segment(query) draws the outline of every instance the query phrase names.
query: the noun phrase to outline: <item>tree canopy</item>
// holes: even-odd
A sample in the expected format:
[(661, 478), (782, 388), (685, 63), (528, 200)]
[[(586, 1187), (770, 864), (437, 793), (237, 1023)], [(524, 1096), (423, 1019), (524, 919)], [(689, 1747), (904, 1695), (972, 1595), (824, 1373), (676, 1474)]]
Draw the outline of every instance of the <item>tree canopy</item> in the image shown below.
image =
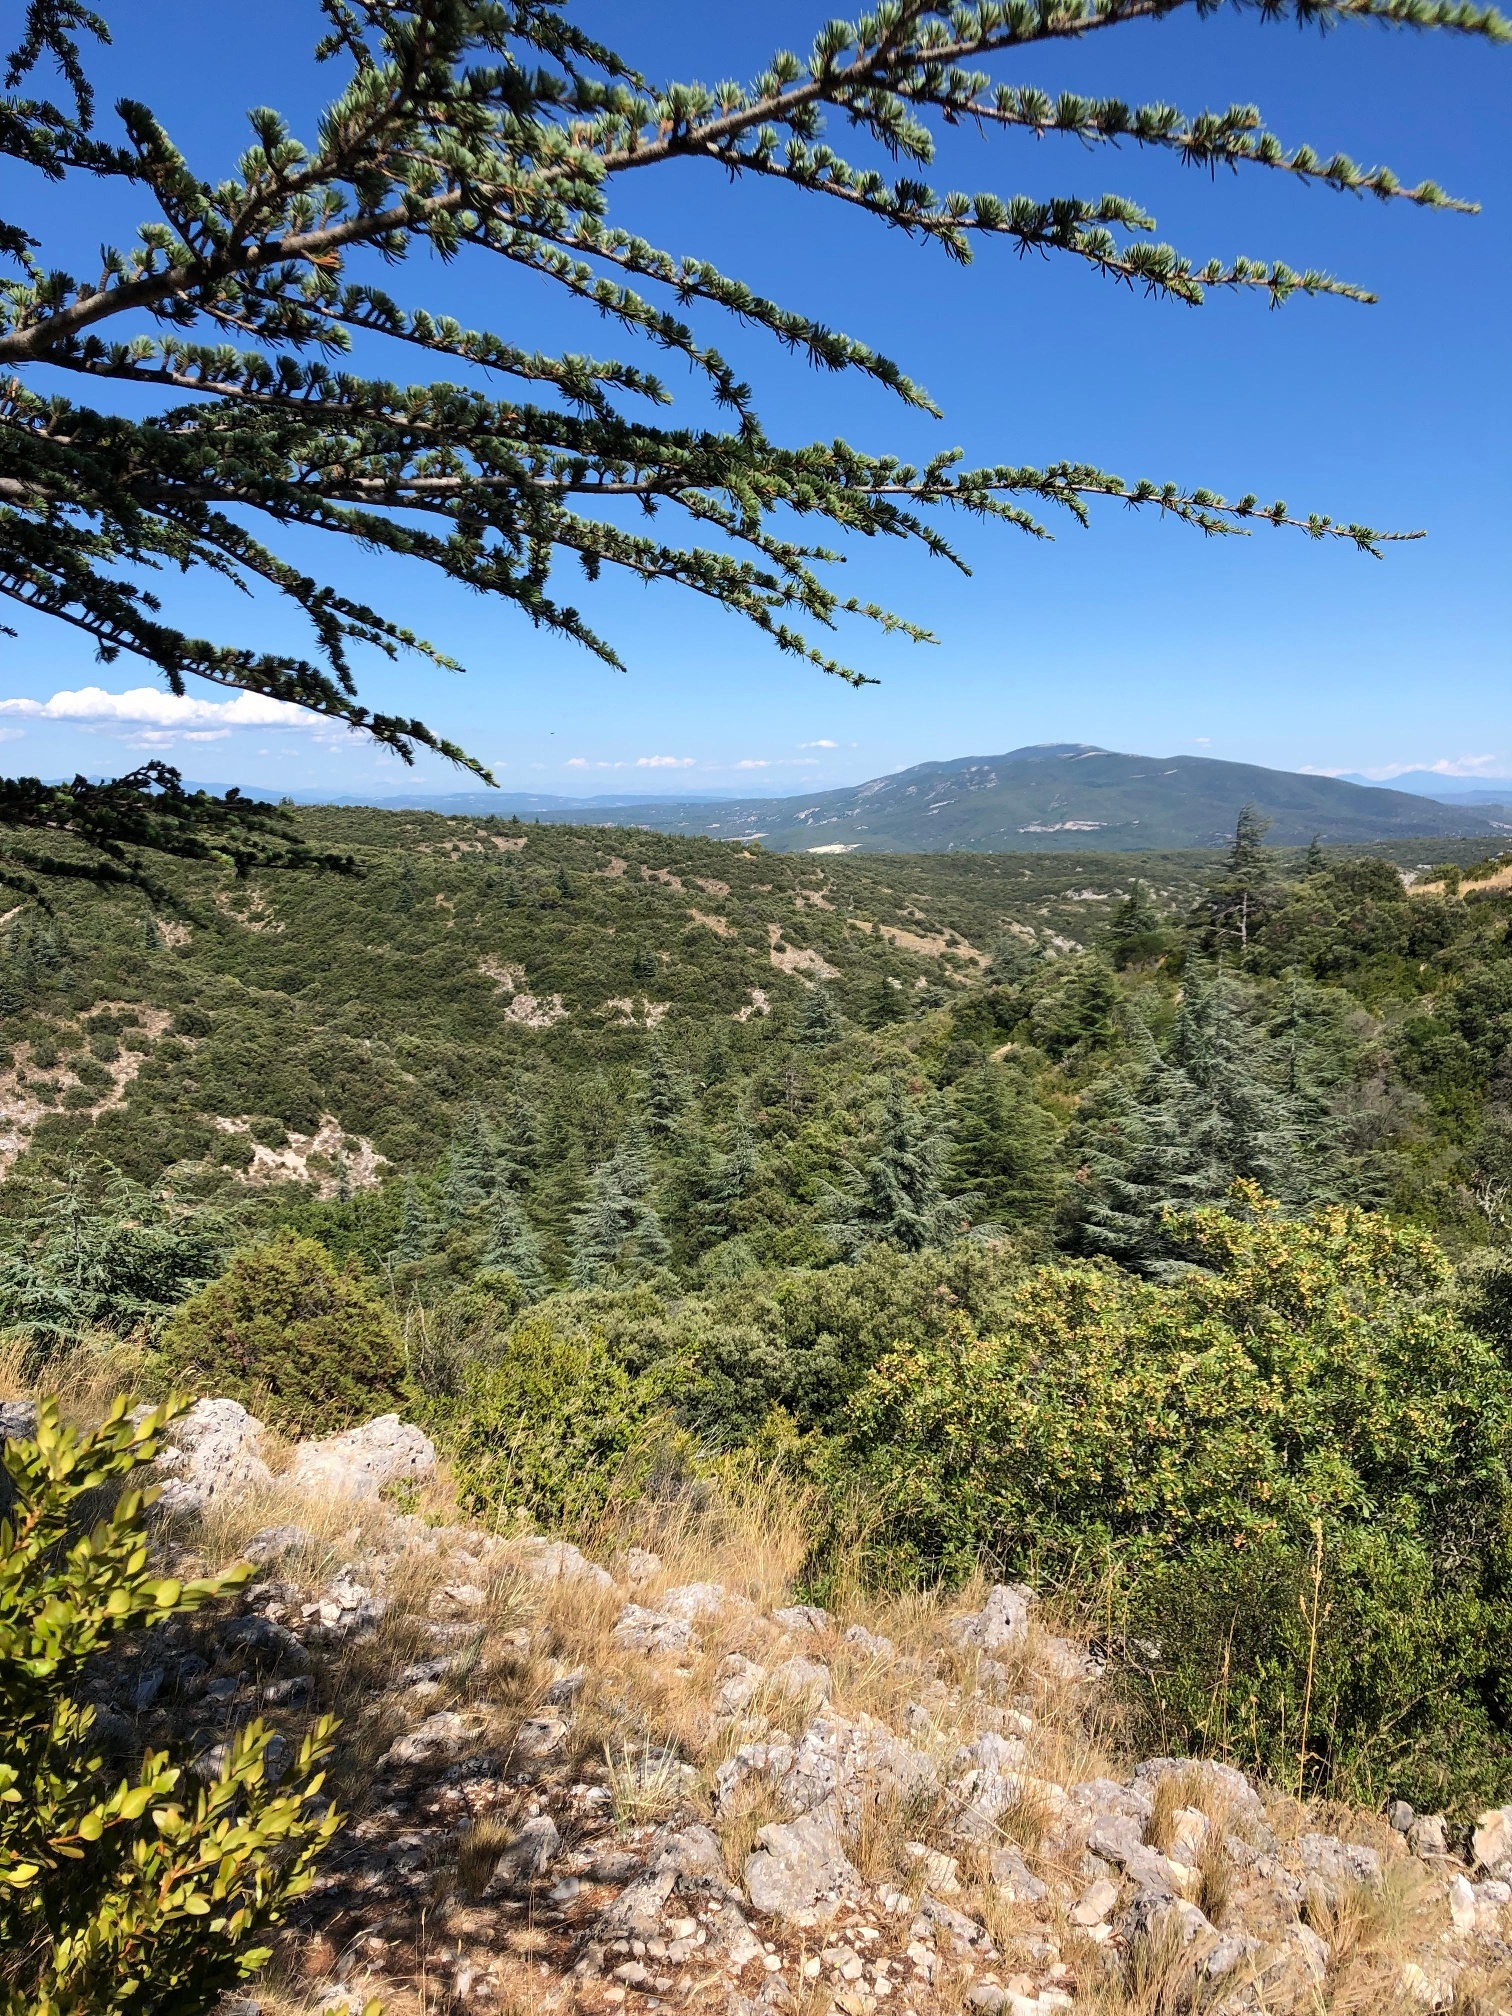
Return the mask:
[[(107, 662), (124, 650), (156, 666), (176, 693), (190, 676), (315, 710), (410, 758), (425, 747), (485, 775), (482, 763), (411, 717), (373, 712), (359, 700), (352, 647), (452, 662), (439, 647), (280, 553), (278, 537), (309, 527), (424, 562), (618, 664), (614, 647), (554, 585), (569, 562), (591, 582), (608, 566), (709, 597), (824, 671), (858, 683), (865, 676), (815, 639), (849, 614), (922, 639), (927, 634), (883, 606), (835, 591), (825, 539), (856, 533), (911, 541), (954, 561), (936, 507), (997, 519), (1039, 538), (1050, 509), (1084, 520), (1098, 496), (1156, 509), (1212, 535), (1285, 524), (1373, 551), (1401, 533), (1080, 465), (967, 467), (953, 449), (920, 466), (838, 441), (785, 444), (768, 436), (749, 388), (690, 318), (732, 317), (821, 369), (861, 374), (910, 407), (936, 409), (896, 362), (694, 256), (677, 258), (612, 221), (617, 185), (683, 158), (840, 204), (964, 262), (984, 238), (1077, 260), (1104, 276), (1194, 306), (1212, 289), (1372, 299), (1362, 286), (1276, 260), (1196, 259), (1150, 236), (1156, 221), (1128, 198), (939, 193), (925, 182), (940, 122), (1167, 150), (1198, 169), (1262, 169), (1424, 208), (1474, 208), (1439, 188), (1272, 135), (1252, 105), (1198, 112), (1016, 87), (978, 66), (993, 58), (1175, 12), (1196, 0), (890, 0), (853, 22), (828, 22), (805, 55), (782, 50), (749, 84), (658, 83), (580, 30), (554, 0), (322, 0), (325, 33), (314, 52), (340, 82), (308, 142), (272, 108), (257, 108), (234, 175), (205, 180), (147, 104), (121, 99), (107, 132), (92, 82), (107, 24), (73, 0), (30, 0), (0, 101), (0, 152), (94, 202), (101, 183), (131, 185), (150, 212), (131, 247), (106, 247), (91, 275), (63, 271), (20, 218), (0, 222), (0, 460), (0, 593), (88, 633)], [(546, 279), (642, 346), (642, 362), (543, 351), (387, 290), (411, 253), (435, 250), (444, 262), (488, 256)], [(188, 635), (147, 580), (190, 567), (279, 593), (309, 619), (310, 657)], [(1507, 40), (1503, 16), (1460, 0), (1261, 0), (1265, 17), (1316, 26), (1372, 21)], [(226, 827), (225, 801), (172, 801), (172, 816), (125, 838), (181, 850)], [(692, 369), (723, 416), (718, 425), (662, 425), (669, 390), (649, 365), (657, 359)], [(107, 826), (45, 816), (73, 801), (35, 789), (28, 824), (63, 825), (95, 862)], [(409, 382), (391, 374), (413, 358), (446, 375)], [(147, 776), (128, 795), (160, 803), (166, 779)], [(831, 118), (859, 153), (847, 159), (827, 137)], [(663, 537), (653, 521), (675, 511), (685, 531)], [(625, 499), (643, 507), (641, 530), (624, 522)]]

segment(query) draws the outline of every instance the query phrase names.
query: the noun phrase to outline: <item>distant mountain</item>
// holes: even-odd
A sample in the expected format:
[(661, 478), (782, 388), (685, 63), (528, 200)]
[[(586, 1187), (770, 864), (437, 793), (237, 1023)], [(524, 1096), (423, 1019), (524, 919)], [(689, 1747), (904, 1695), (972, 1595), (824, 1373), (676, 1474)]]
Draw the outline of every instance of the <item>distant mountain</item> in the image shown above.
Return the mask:
[(1373, 780), (1356, 773), (1343, 773), (1340, 781), (1427, 797), (1454, 804), (1468, 803), (1512, 806), (1512, 778), (1456, 777), (1425, 770), (1411, 770), (1386, 780)]
[[(1306, 845), (1316, 833), (1335, 845), (1459, 836), (1505, 845), (1512, 832), (1512, 811), (1498, 802), (1446, 804), (1397, 788), (1190, 756), (1146, 757), (1069, 743), (1031, 746), (996, 756), (924, 764), (852, 787), (787, 798), (689, 799), (584, 798), (507, 792), (409, 793), (368, 799), (381, 810), (423, 810), (456, 816), (516, 816), (553, 823), (629, 826), (729, 840), (756, 839), (775, 851), (885, 852), (1134, 851), (1223, 846), (1231, 837), (1239, 808), (1252, 801), (1271, 822), (1271, 844)], [(299, 790), (288, 794), (301, 803), (358, 804), (356, 797)]]
[[(1412, 837), (1484, 837), (1490, 843), (1512, 833), (1512, 810), (1502, 819), (1479, 807), (1446, 806), (1410, 793), (1206, 758), (1134, 756), (1076, 743), (1021, 748), (1003, 755), (925, 764), (857, 786), (807, 796), (718, 803), (640, 803), (616, 807), (612, 823), (727, 839), (758, 838), (771, 849), (885, 852), (1139, 850), (1222, 846), (1231, 837), (1239, 807), (1252, 801), (1271, 822), (1271, 844), (1306, 845), (1316, 832), (1328, 843), (1355, 844)], [(539, 816), (555, 821), (575, 815), (544, 809)]]

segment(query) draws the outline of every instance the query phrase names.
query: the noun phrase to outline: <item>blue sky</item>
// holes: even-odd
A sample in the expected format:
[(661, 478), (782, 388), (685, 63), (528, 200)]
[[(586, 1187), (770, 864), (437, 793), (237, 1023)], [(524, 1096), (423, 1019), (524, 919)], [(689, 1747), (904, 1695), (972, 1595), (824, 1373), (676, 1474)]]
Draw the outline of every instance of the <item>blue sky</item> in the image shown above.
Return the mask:
[[(1322, 38), (1226, 11), (1113, 31), (994, 68), (1003, 80), (1174, 101), (1185, 109), (1255, 100), (1280, 137), (1434, 179), (1486, 206), (1474, 219), (1343, 197), (1261, 173), (1213, 179), (1163, 158), (1019, 136), (947, 135), (935, 186), (1136, 197), (1156, 213), (1160, 236), (1195, 255), (1247, 253), (1323, 267), (1378, 290), (1380, 305), (1214, 298), (1201, 311), (1143, 298), (1074, 266), (984, 245), (970, 270), (830, 206), (775, 188), (735, 187), (697, 163), (648, 174), (625, 187), (615, 215), (676, 253), (695, 253), (893, 355), (945, 408), (943, 422), (910, 413), (876, 388), (815, 375), (764, 339), (708, 318), (700, 327), (756, 386), (767, 428), (786, 439), (834, 436), (916, 457), (959, 444), (970, 461), (1090, 460), (1129, 478), (1144, 473), (1430, 534), (1375, 561), (1285, 532), (1216, 542), (1111, 505), (1047, 545), (1001, 528), (955, 527), (971, 578), (893, 544), (851, 551), (843, 586), (931, 626), (941, 642), (924, 648), (852, 625), (841, 655), (882, 682), (858, 692), (781, 657), (736, 620), (666, 588), (563, 580), (562, 589), (619, 648), (624, 675), (423, 571), (309, 546), (285, 548), (398, 615), (469, 667), (464, 677), (377, 660), (361, 669), (369, 704), (415, 713), (492, 764), (506, 788), (552, 792), (796, 790), (856, 780), (913, 763), (1057, 739), (1372, 774), (1414, 766), (1512, 772), (1508, 329), (1512, 324), (1512, 50), (1352, 27)], [(434, 762), (408, 777), (393, 759), (324, 724), (287, 725), (202, 687), (187, 710), (164, 702), (145, 664), (98, 665), (84, 637), (11, 611), (17, 637), (0, 639), (0, 730), (7, 767), (32, 774), (111, 771), (156, 753), (198, 778), (363, 792), (469, 781)], [(324, 79), (302, 57), (318, 30), (314, 10), (285, 0), (212, 14), (194, 0), (106, 7), (117, 42), (99, 66), (102, 98), (145, 97), (205, 173), (223, 170), (241, 143), (244, 107), (269, 101), (309, 134)], [(805, 46), (827, 11), (782, 0), (736, 10), (669, 0), (582, 0), (576, 14), (654, 76), (748, 76), (781, 44)], [(634, 356), (630, 342), (528, 278), (481, 262), (443, 272), (419, 258), (388, 282), (403, 300), (448, 308), (527, 344)], [(285, 611), (195, 579), (165, 584), (170, 607), (188, 627), (265, 646), (301, 644)], [(135, 218), (36, 187), (6, 209), (41, 230), (50, 261), (90, 263), (102, 236), (126, 239)], [(648, 357), (697, 418), (697, 387)]]

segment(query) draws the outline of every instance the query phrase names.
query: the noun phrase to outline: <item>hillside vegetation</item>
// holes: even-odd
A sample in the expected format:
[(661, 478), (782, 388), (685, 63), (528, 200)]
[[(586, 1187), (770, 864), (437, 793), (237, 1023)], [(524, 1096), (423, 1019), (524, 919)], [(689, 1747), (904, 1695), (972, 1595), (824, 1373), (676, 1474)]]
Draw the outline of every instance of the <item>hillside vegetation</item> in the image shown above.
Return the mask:
[(1506, 1792), (1512, 1758), (1506, 1629), (1512, 1512), (1512, 1273), (1502, 1262), (1512, 1208), (1512, 870), (1492, 859), (1405, 877), (1388, 859), (1272, 849), (1248, 813), (1225, 855), (896, 857), (818, 859), (641, 832), (325, 810), (298, 815), (313, 844), (354, 856), (357, 874), (263, 873), (240, 883), (182, 868), (178, 907), (83, 887), (6, 920), (3, 1317), (30, 1382), (65, 1360), (140, 1387), (230, 1394), (305, 1435), (400, 1404), (425, 1421), (475, 1517), (580, 1530), (634, 1499), (774, 1466), (812, 1496), (807, 1585), (821, 1598), (839, 1573), (900, 1589), (989, 1569), (1056, 1591), (1094, 1625), (1132, 1727), (1322, 1789), (1460, 1808)]

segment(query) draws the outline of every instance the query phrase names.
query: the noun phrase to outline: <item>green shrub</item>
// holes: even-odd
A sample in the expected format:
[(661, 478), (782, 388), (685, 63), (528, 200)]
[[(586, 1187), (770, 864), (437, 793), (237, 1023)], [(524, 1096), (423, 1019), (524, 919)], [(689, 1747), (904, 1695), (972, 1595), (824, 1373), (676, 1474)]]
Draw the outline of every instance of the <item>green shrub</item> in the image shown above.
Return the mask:
[(77, 1699), (86, 1664), (127, 1631), (158, 1626), (244, 1583), (254, 1571), (246, 1564), (209, 1580), (185, 1584), (149, 1573), (143, 1493), (127, 1487), (109, 1512), (84, 1529), (88, 1495), (119, 1484), (156, 1454), (158, 1430), (178, 1409), (172, 1404), (134, 1424), (119, 1399), (99, 1429), (82, 1437), (60, 1426), (56, 1402), (43, 1405), (34, 1441), (8, 1444), (3, 1457), (12, 1499), (0, 1536), (0, 2004), (6, 2016), (105, 2016), (114, 2011), (196, 2016), (259, 1969), (271, 1955), (257, 1940), (310, 1885), (313, 1861), (341, 1825), (341, 1816), (312, 1807), (336, 1725), (322, 1718), (280, 1781), (267, 1775), (268, 1729), (254, 1720), (238, 1733), (217, 1779), (199, 1788), (165, 1752), (148, 1750), (130, 1776), (106, 1775), (93, 1735), (95, 1709)]
[(1503, 1794), (1511, 1780), (1512, 1373), (1442, 1300), (1448, 1266), (1429, 1239), (1341, 1206), (1289, 1223), (1241, 1185), (1243, 1211), (1194, 1213), (1180, 1231), (1211, 1268), (1160, 1288), (1101, 1267), (1035, 1270), (1012, 1292), (989, 1337), (958, 1321), (954, 1334), (893, 1352), (855, 1397), (835, 1460), (836, 1486), (865, 1495), (873, 1554), (884, 1573), (957, 1575), (978, 1562), (1091, 1594), (1132, 1647), (1127, 1687), (1163, 1743), (1223, 1747), (1283, 1780), (1321, 1785), (1372, 1795), (1388, 1786), (1423, 1806)]
[(686, 1446), (664, 1411), (669, 1381), (664, 1374), (631, 1375), (607, 1348), (599, 1332), (564, 1333), (548, 1316), (534, 1312), (516, 1325), (492, 1357), (467, 1364), (455, 1397), (437, 1404), (432, 1418), (451, 1459), (464, 1497), (478, 1509), (502, 1513), (522, 1511), (542, 1525), (580, 1527), (617, 1498), (639, 1496), (659, 1467), (687, 1465)]
[(353, 1265), (339, 1271), (319, 1242), (283, 1230), (269, 1243), (237, 1254), (224, 1274), (183, 1305), (165, 1328), (161, 1353), (174, 1379), (203, 1393), (240, 1399), (277, 1426), (307, 1435), (331, 1432), (381, 1411), (400, 1397), (404, 1366), (402, 1343), (395, 1322)]

